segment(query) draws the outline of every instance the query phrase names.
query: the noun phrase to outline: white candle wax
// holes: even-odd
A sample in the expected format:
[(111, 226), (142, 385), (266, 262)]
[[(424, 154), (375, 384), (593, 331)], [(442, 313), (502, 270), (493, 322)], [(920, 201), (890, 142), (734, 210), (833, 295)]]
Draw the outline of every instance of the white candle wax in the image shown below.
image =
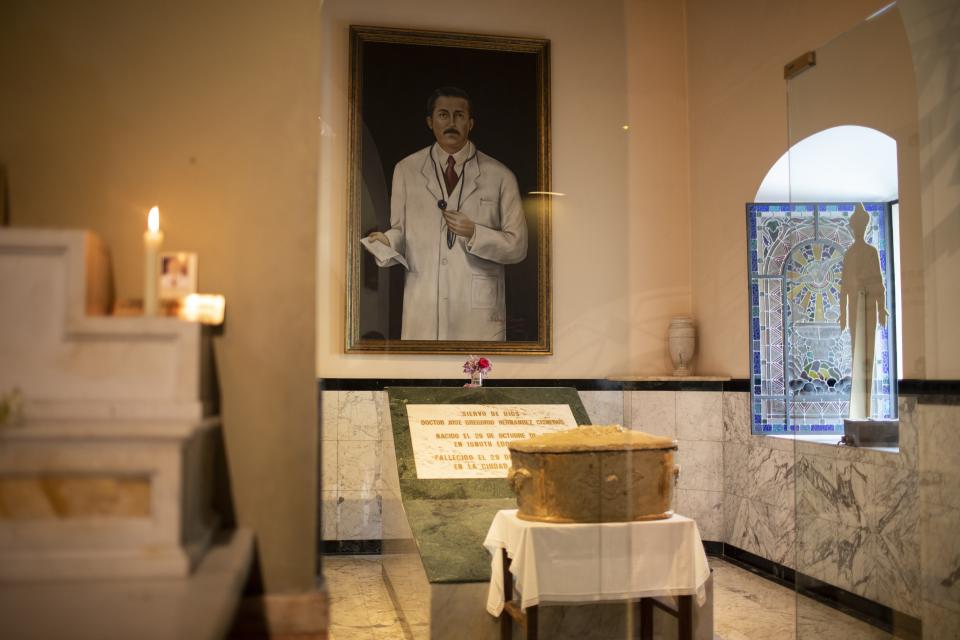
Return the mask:
[(145, 269), (144, 294), (144, 315), (149, 316), (157, 314), (158, 300), (159, 251), (163, 241), (163, 234), (159, 227), (159, 207), (153, 207), (150, 211), (148, 217), (148, 229), (144, 234)]

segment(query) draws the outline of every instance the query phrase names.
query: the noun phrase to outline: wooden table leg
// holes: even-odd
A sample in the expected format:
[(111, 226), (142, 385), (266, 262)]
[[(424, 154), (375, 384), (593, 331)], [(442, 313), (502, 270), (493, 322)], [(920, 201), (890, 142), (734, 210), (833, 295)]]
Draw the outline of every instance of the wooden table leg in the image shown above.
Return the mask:
[(526, 612), (526, 640), (537, 640), (538, 636), (538, 605), (527, 607)]
[(503, 585), (503, 594), (505, 607), (500, 616), (500, 625), (501, 631), (500, 636), (501, 640), (512, 640), (512, 632), (513, 618), (506, 609), (506, 605), (512, 601), (513, 597), (513, 584), (512, 575), (509, 570), (509, 560), (506, 549), (501, 549), (502, 561)]
[(640, 598), (640, 640), (652, 640), (653, 636), (653, 603), (651, 598)]
[(693, 596), (678, 596), (678, 640), (693, 640)]

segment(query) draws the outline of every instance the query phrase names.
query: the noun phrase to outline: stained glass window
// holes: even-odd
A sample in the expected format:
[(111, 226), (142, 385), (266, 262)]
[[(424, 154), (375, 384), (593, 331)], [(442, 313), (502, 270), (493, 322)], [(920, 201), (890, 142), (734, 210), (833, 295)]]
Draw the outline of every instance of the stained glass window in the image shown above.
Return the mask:
[[(851, 384), (851, 344), (849, 331), (840, 327), (840, 286), (844, 253), (855, 242), (849, 223), (858, 203), (764, 204), (747, 204), (749, 273), (752, 428), (754, 434), (798, 433), (815, 434), (843, 433), (843, 419), (848, 416)], [(861, 203), (870, 218), (864, 240), (876, 250), (886, 291), (888, 318), (886, 326), (878, 326), (875, 341), (870, 414), (874, 418), (893, 418), (896, 410), (894, 298), (890, 203)]]

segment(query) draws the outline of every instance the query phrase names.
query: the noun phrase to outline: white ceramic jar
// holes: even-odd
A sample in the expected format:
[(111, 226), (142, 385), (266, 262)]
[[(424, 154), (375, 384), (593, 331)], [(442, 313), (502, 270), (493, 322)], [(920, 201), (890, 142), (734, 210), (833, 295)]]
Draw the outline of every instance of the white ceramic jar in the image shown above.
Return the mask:
[(670, 356), (674, 367), (673, 376), (690, 376), (693, 372), (692, 361), (694, 357), (696, 348), (696, 330), (692, 318), (685, 316), (679, 316), (671, 319), (668, 334), (668, 343)]

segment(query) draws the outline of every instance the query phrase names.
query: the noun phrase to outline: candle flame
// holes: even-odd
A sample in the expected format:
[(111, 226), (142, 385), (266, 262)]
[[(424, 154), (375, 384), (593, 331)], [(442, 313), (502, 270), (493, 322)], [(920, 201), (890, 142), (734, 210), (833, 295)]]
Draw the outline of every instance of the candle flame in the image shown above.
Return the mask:
[(150, 209), (148, 216), (148, 228), (150, 232), (155, 232), (159, 231), (159, 209), (156, 205)]

